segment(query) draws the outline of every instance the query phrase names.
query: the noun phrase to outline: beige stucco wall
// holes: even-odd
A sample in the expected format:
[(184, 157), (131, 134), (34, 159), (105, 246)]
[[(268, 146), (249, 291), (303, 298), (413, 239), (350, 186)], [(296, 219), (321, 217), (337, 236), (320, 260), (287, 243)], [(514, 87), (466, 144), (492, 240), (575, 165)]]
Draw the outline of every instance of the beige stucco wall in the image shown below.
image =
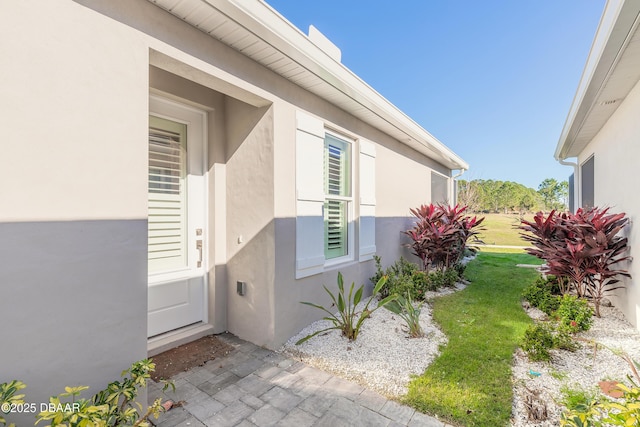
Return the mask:
[[(275, 148), (276, 192), (275, 245), (276, 249), (275, 288), (275, 328), (273, 338), (268, 346), (276, 348), (306, 325), (323, 317), (323, 312), (299, 303), (306, 300), (330, 307), (330, 300), (322, 285), (335, 292), (338, 272), (343, 274), (346, 287), (355, 282), (356, 288), (363, 284), (370, 292), (371, 286), (369, 279), (375, 272), (374, 260), (359, 261), (357, 255), (359, 237), (355, 226), (355, 260), (338, 265), (326, 267), (323, 273), (296, 280), (295, 275), (296, 200), (295, 185), (295, 112), (299, 109), (324, 120), (325, 125), (357, 140), (363, 138), (374, 143), (376, 147), (376, 247), (385, 267), (402, 257), (413, 257), (403, 245), (407, 241), (402, 232), (413, 225), (409, 209), (430, 202), (431, 174), (434, 170), (445, 175), (450, 175), (450, 170), (339, 109), (298, 88), (292, 92), (291, 103), (276, 103), (275, 133), (277, 142)], [(359, 183), (356, 171), (353, 185), (354, 201), (359, 200)], [(356, 202), (355, 211), (358, 216), (358, 207)]]
[[(321, 118), (329, 125), (355, 138), (365, 138), (375, 143), (378, 149), (376, 174), (378, 219), (376, 230), (379, 254), (383, 256), (385, 265), (408, 253), (401, 245), (403, 237), (401, 233), (411, 222), (408, 209), (430, 201), (430, 178), (432, 169), (448, 176), (449, 170), (410, 149), (340, 109), (286, 80), (144, 0), (105, 2), (82, 0), (84, 4), (140, 30), (151, 48), (150, 63), (224, 95), (224, 106), (214, 108), (216, 131), (224, 142), (220, 144), (209, 142), (210, 169), (209, 182), (209, 258), (212, 269), (209, 291), (210, 321), (217, 331), (227, 329), (245, 339), (270, 347), (278, 347), (289, 335), (321, 316), (298, 303), (304, 300), (327, 302), (321, 284), (335, 286), (337, 271), (341, 271), (349, 282), (366, 283), (375, 270), (372, 261), (350, 263), (327, 269), (325, 273), (295, 281), (295, 110), (302, 110)], [(236, 281), (248, 283), (245, 297), (236, 294)], [(200, 104), (198, 90), (178, 95)]]
[[(640, 185), (640, 177), (637, 173), (638, 163), (640, 156), (640, 122), (638, 118), (640, 111), (640, 83), (638, 83), (601, 130), (587, 147), (579, 154), (580, 165), (593, 155), (595, 156), (594, 185), (595, 204), (599, 207), (610, 207), (611, 213), (626, 212), (631, 224), (625, 231), (631, 250), (629, 254), (637, 260), (640, 255), (640, 198), (636, 196), (635, 191)], [(626, 318), (638, 327), (640, 318), (640, 288), (637, 283), (640, 278), (640, 265), (637, 261), (628, 263), (627, 267), (633, 278), (631, 280), (625, 279), (625, 288), (616, 291), (616, 297), (612, 298), (613, 303), (624, 311)]]
[[(0, 333), (3, 342), (16, 342), (16, 352), (0, 355), (0, 378), (14, 376), (27, 381), (39, 400), (68, 384), (83, 383), (97, 389), (116, 377), (129, 363), (146, 355), (147, 143), (148, 95), (150, 91), (199, 106), (208, 113), (208, 199), (207, 249), (209, 273), (209, 322), (217, 332), (228, 330), (245, 339), (273, 348), (322, 314), (298, 303), (302, 300), (328, 303), (322, 284), (335, 288), (337, 272), (341, 271), (348, 283), (364, 284), (374, 272), (373, 261), (353, 261), (300, 280), (295, 280), (295, 148), (296, 110), (306, 111), (356, 139), (364, 138), (376, 144), (376, 244), (386, 266), (405, 253), (402, 232), (411, 222), (408, 209), (429, 202), (431, 170), (449, 175), (448, 170), (307, 91), (301, 89), (145, 0), (83, 0), (46, 3), (33, 1), (13, 2), (0, 19), (0, 54), (14, 59), (0, 69), (0, 89), (4, 105), (12, 105), (0, 115), (9, 133), (0, 163), (3, 182), (15, 184), (0, 187), (3, 204), (0, 227), (8, 238), (0, 242), (1, 285), (20, 290), (0, 301), (2, 317), (25, 326)], [(52, 364), (47, 354), (36, 351), (42, 341), (66, 356)], [(41, 324), (68, 327), (71, 333), (59, 338)], [(246, 296), (236, 294), (236, 281), (247, 282)], [(65, 244), (66, 251), (54, 250), (57, 241)], [(29, 331), (28, 341), (19, 333)]]
[[(148, 109), (148, 51), (132, 30), (69, 1), (47, 2), (26, 0), (5, 3), (0, 18), (0, 55), (4, 58), (0, 71), (1, 120), (4, 130), (0, 160), (0, 236), (0, 316), (3, 326), (0, 331), (0, 382), (17, 378), (27, 383), (27, 402), (45, 403), (51, 395), (63, 392), (66, 385), (87, 385), (95, 392), (120, 376), (121, 371), (146, 355), (147, 146), (137, 142), (147, 137), (147, 122), (138, 115)], [(18, 417), (8, 417), (19, 425), (34, 425), (33, 413)]]
[[(228, 280), (227, 321), (228, 330), (259, 345), (269, 345), (274, 334), (274, 298), (275, 240), (273, 219), (274, 215), (273, 152), (274, 143), (273, 132), (274, 124), (271, 108), (256, 109), (240, 102), (228, 98), (227, 107), (227, 139), (228, 145), (226, 169), (227, 173), (227, 267)], [(236, 291), (237, 281), (246, 282), (245, 295), (241, 296)]]

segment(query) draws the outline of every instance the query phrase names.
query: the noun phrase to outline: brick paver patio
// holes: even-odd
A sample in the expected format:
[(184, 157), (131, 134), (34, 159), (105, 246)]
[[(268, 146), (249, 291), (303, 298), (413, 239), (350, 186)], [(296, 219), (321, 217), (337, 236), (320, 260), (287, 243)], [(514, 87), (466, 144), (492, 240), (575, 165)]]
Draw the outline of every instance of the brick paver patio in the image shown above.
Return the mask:
[(158, 427), (223, 427), (232, 426), (245, 427), (288, 426), (295, 427), (318, 426), (338, 427), (342, 426), (385, 427), (406, 426), (451, 427), (437, 419), (423, 414), (380, 395), (359, 385), (245, 341), (229, 334), (217, 336), (235, 349), (229, 355), (173, 377), (176, 391), (168, 390), (163, 394), (160, 384), (150, 381), (148, 396), (150, 403), (159, 396), (181, 403), (154, 421)]

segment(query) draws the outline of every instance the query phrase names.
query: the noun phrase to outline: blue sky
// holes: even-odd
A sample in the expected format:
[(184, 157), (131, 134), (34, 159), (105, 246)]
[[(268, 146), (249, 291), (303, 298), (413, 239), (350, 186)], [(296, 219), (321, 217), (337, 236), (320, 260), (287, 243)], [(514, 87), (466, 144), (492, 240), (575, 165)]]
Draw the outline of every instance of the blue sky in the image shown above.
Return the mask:
[(574, 95), (606, 0), (403, 0), (391, 1), (369, 0), (266, 0), (269, 4), (304, 32), (313, 24), (342, 50), (342, 63), (468, 162), (471, 168), (462, 179), (491, 179), (515, 181), (536, 189), (545, 178), (567, 179), (572, 170), (555, 162), (553, 154)]

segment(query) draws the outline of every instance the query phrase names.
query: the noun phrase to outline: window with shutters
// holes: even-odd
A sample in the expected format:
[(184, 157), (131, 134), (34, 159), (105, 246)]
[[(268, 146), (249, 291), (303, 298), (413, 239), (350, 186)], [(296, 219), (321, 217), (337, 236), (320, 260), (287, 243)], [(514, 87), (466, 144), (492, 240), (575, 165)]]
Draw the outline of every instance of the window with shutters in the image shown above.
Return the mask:
[(325, 255), (326, 260), (347, 256), (349, 252), (349, 214), (352, 202), (351, 179), (351, 143), (337, 135), (327, 132), (324, 141), (324, 190), (325, 196), (324, 205)]
[(149, 140), (149, 176), (148, 181), (149, 215), (148, 223), (149, 241), (148, 255), (149, 259), (149, 272), (154, 273), (179, 269), (187, 266), (186, 243), (185, 235), (186, 217), (186, 125), (150, 115)]
[(321, 273), (342, 264), (356, 261), (363, 262), (372, 260), (376, 252), (376, 143), (360, 138), (356, 138), (328, 130), (325, 121), (301, 111), (296, 111), (296, 278), (298, 279)]

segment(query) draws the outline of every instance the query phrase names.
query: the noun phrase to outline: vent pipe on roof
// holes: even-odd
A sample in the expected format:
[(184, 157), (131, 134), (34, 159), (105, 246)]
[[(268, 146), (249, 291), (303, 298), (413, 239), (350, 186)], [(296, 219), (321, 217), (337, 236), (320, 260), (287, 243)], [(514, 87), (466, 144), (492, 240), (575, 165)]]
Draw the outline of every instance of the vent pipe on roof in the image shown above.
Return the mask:
[(312, 43), (313, 43), (325, 53), (337, 62), (341, 63), (341, 50), (314, 26), (310, 24), (309, 29), (309, 34), (308, 36)]

